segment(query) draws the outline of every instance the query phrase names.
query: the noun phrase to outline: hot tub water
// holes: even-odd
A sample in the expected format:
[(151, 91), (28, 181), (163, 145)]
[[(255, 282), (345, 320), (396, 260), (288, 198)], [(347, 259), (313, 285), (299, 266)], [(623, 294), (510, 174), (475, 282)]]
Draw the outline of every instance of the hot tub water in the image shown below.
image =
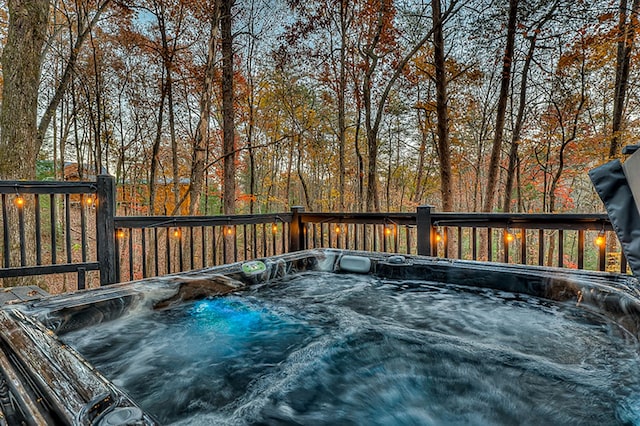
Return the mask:
[(391, 282), (373, 276), (309, 272), (250, 288), (234, 295), (192, 302), (160, 311), (138, 311), (117, 320), (67, 333), (60, 338), (76, 349), (142, 407), (164, 424), (400, 424), (404, 425), (445, 424), (632, 424), (640, 422), (640, 361), (637, 341), (618, 325), (597, 314), (566, 304), (506, 292), (418, 281)]

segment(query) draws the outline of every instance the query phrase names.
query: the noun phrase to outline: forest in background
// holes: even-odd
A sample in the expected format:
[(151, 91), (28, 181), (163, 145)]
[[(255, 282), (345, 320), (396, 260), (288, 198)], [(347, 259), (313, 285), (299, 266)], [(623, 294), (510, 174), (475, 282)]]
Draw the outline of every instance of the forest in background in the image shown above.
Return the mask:
[[(585, 172), (611, 158), (619, 158), (621, 147), (636, 141), (639, 130), (635, 34), (639, 0), (124, 0), (7, 0), (0, 3), (0, 38), (3, 78), (0, 150), (0, 179), (35, 179), (37, 164), (51, 164), (50, 178), (63, 179), (65, 164), (77, 163), (81, 180), (102, 170), (116, 176), (123, 208), (131, 215), (172, 214), (262, 213), (287, 210), (297, 204), (309, 211), (414, 211), (416, 206), (429, 203), (444, 211), (599, 212), (603, 210)], [(12, 19), (29, 19), (37, 42), (29, 43), (12, 29)], [(16, 88), (20, 83), (31, 89), (37, 104), (19, 105), (31, 97)]]

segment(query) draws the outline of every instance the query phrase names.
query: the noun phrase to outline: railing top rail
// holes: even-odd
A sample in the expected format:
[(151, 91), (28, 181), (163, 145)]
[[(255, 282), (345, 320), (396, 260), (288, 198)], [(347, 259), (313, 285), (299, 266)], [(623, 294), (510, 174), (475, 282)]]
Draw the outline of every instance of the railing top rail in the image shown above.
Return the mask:
[(27, 193), (34, 194), (71, 194), (96, 193), (97, 189), (96, 182), (79, 182), (35, 181), (0, 181), (0, 194), (13, 194), (18, 193), (23, 194)]
[(503, 228), (508, 227), (528, 229), (556, 229), (579, 230), (612, 230), (608, 215), (604, 214), (570, 214), (554, 213), (538, 214), (516, 213), (431, 213), (431, 219), (434, 226), (490, 227)]
[[(489, 227), (501, 228), (550, 229), (585, 230), (613, 230), (606, 214), (545, 213), (541, 214), (517, 213), (468, 213), (446, 212), (431, 212), (431, 220), (434, 226)], [(370, 213), (300, 212), (300, 216), (303, 223), (343, 223), (366, 224), (392, 224), (413, 226), (417, 223), (417, 213)]]
[(300, 216), (303, 223), (343, 223), (366, 224), (387, 224), (410, 225), (416, 225), (416, 213), (403, 213), (399, 212), (383, 213), (342, 213), (304, 212), (300, 212)]
[(115, 217), (114, 220), (115, 227), (122, 228), (142, 228), (167, 227), (217, 226), (232, 225), (249, 225), (267, 223), (291, 223), (292, 213), (275, 213), (269, 214), (210, 216), (143, 216)]

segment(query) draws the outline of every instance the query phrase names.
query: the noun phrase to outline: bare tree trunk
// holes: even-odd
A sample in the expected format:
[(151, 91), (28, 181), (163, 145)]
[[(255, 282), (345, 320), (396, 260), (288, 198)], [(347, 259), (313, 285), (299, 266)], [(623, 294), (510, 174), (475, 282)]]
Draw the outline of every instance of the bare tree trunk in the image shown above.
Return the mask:
[(220, 26), (222, 41), (222, 57), (223, 61), (222, 80), (223, 126), (223, 150), (224, 154), (223, 169), (224, 169), (223, 176), (224, 187), (223, 192), (223, 208), (225, 214), (231, 214), (235, 213), (235, 193), (236, 189), (235, 180), (235, 129), (234, 114), (233, 53), (232, 16), (232, 8), (235, 0), (221, 0), (220, 21)]
[(345, 165), (346, 141), (345, 96), (347, 83), (346, 76), (346, 49), (347, 37), (346, 33), (348, 25), (347, 9), (349, 4), (349, 0), (341, 0), (340, 5), (340, 32), (341, 42), (339, 54), (340, 55), (339, 72), (338, 99), (338, 118), (339, 140), (339, 207), (341, 211), (345, 211)]
[(7, 39), (2, 53), (3, 81), (2, 108), (0, 112), (0, 125), (2, 129), (0, 140), (0, 179), (30, 179), (35, 177), (35, 167), (37, 155), (42, 142), (37, 136), (37, 117), (38, 91), (41, 72), (42, 54), (46, 38), (49, 14), (49, 0), (22, 1), (18, 0), (8, 0), (9, 22)]
[(200, 116), (198, 126), (196, 130), (193, 158), (189, 191), (190, 193), (189, 214), (194, 215), (198, 210), (204, 181), (205, 169), (205, 160), (207, 148), (209, 119), (211, 114), (211, 100), (213, 96), (213, 85), (215, 66), (215, 40), (218, 34), (219, 16), (219, 9), (217, 0), (214, 0), (209, 20), (210, 28), (203, 86), (200, 98)]
[(507, 30), (507, 39), (503, 59), (503, 63), (500, 90), (497, 109), (495, 132), (493, 140), (492, 151), (489, 167), (488, 169), (489, 173), (487, 181), (485, 196), (483, 207), (483, 211), (488, 212), (492, 210), (496, 194), (497, 180), (502, 146), (506, 112), (511, 77), (511, 73), (514, 51), (514, 46), (517, 18), (517, 12), (519, 0), (509, 0), (509, 16)]
[(620, 14), (619, 18), (616, 69), (615, 90), (612, 123), (612, 134), (609, 153), (609, 158), (612, 159), (619, 155), (620, 147), (620, 132), (622, 129), (622, 119), (630, 70), (630, 63), (631, 55), (634, 45), (635, 33), (638, 16), (638, 10), (640, 6), (640, 0), (633, 0), (630, 16), (627, 21), (627, 0), (620, 0)]
[(522, 71), (520, 86), (519, 105), (511, 141), (511, 145), (509, 155), (509, 162), (506, 180), (504, 201), (503, 208), (503, 212), (508, 213), (511, 209), (512, 194), (513, 188), (513, 183), (518, 156), (518, 151), (521, 131), (524, 119), (524, 114), (526, 103), (526, 94), (529, 70), (536, 44), (537, 35), (534, 31), (534, 35), (529, 38), (529, 47)]
[(444, 212), (453, 211), (451, 161), (449, 135), (447, 97), (447, 78), (445, 66), (445, 55), (444, 46), (443, 25), (441, 13), (440, 0), (432, 0), (433, 32), (434, 58), (435, 74), (436, 96), (437, 130), (438, 137), (437, 148), (440, 167), (440, 186), (442, 201), (442, 208)]
[(149, 184), (149, 215), (155, 215), (155, 205), (157, 190), (157, 171), (159, 164), (159, 155), (162, 132), (164, 107), (166, 96), (166, 90), (164, 82), (164, 75), (162, 75), (160, 80), (161, 84), (160, 102), (158, 108), (158, 114), (156, 126), (156, 133), (152, 149)]

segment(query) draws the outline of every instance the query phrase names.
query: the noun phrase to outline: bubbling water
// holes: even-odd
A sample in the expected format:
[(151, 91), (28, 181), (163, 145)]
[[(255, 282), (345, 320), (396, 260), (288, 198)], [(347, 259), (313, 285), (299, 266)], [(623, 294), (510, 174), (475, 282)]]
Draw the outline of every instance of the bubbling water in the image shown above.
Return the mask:
[(640, 422), (640, 384), (637, 340), (602, 316), (573, 306), (516, 294), (425, 282), (391, 282), (371, 276), (312, 272), (256, 287), (234, 295), (189, 303), (162, 311), (141, 312), (67, 334), (61, 337), (162, 423), (242, 425), (307, 424), (435, 425), (532, 424), (635, 424)]

